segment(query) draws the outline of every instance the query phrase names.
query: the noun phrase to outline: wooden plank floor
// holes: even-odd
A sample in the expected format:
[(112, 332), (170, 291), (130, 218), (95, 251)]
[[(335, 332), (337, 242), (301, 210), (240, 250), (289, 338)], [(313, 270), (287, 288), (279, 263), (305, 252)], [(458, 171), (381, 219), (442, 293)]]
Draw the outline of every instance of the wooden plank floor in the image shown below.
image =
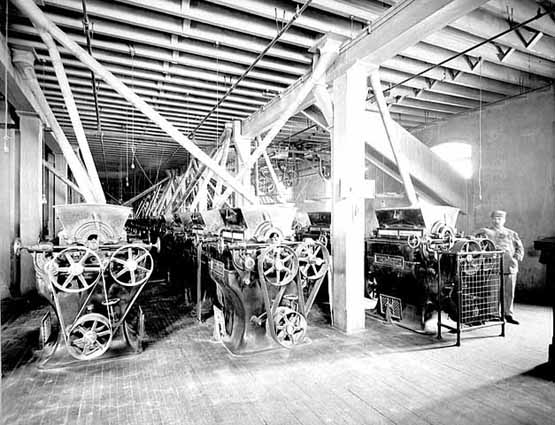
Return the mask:
[(2, 423), (11, 425), (54, 424), (199, 424), (283, 425), (296, 424), (555, 424), (555, 382), (536, 376), (532, 369), (546, 361), (551, 334), (551, 311), (546, 307), (520, 305), (516, 308), (521, 326), (508, 325), (506, 338), (496, 337), (498, 327), (464, 334), (461, 348), (454, 346), (455, 337), (447, 333), (442, 341), (368, 318), (364, 332), (347, 336), (317, 320), (309, 329), (310, 342), (293, 350), (280, 350), (243, 357), (232, 356), (222, 345), (211, 341), (212, 330), (209, 323), (196, 324), (188, 311), (178, 303), (166, 287), (150, 288), (141, 302), (147, 313), (148, 345), (142, 354), (89, 363), (56, 371), (39, 371), (31, 349), (43, 307), (36, 307), (2, 326)]

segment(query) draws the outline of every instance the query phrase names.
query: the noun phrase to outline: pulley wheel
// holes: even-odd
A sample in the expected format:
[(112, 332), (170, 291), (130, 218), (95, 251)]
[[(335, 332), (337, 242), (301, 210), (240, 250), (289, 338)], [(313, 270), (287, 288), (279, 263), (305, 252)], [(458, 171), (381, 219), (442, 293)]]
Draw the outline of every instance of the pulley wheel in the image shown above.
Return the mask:
[(140, 285), (147, 281), (150, 277), (154, 268), (154, 263), (151, 255), (144, 247), (137, 245), (125, 245), (116, 250), (110, 258), (109, 265), (110, 274), (117, 283), (124, 286), (132, 287)]
[(258, 259), (258, 269), (260, 278), (271, 285), (280, 287), (289, 284), (296, 277), (299, 267), (299, 261), (293, 249), (285, 245), (271, 245), (262, 251)]
[(90, 313), (82, 316), (72, 325), (68, 333), (67, 348), (69, 353), (75, 358), (81, 360), (89, 360), (101, 356), (108, 348), (112, 339), (112, 329), (108, 318), (98, 313)]
[[(305, 317), (298, 312), (288, 307), (281, 306), (277, 308), (273, 318), (275, 334), (275, 340), (281, 345), (288, 348), (303, 342), (306, 335), (307, 327), (307, 323)], [(269, 326), (269, 321), (266, 321), (267, 326)]]
[(87, 290), (99, 281), (103, 271), (101, 261), (98, 255), (93, 251), (85, 247), (79, 246), (76, 246), (67, 248), (56, 254), (45, 266), (50, 281), (54, 287), (63, 292), (74, 293), (79, 293)]
[(324, 276), (328, 270), (330, 261), (329, 254), (325, 246), (318, 242), (312, 241), (305, 241), (298, 246), (295, 251), (298, 258), (299, 266), (299, 270), (302, 276), (312, 280), (318, 279)]

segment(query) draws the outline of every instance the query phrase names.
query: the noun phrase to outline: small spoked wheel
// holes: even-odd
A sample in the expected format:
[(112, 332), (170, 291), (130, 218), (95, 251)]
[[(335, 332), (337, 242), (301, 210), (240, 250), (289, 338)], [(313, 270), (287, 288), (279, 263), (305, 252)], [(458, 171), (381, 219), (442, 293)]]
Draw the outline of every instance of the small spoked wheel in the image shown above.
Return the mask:
[(450, 249), (454, 246), (456, 233), (454, 228), (441, 221), (438, 221), (433, 224), (431, 229), (431, 233), (437, 235), (438, 239), (443, 239), (446, 244), (447, 242), (447, 248)]
[(81, 360), (88, 360), (99, 357), (108, 349), (112, 339), (112, 329), (108, 318), (98, 313), (89, 313), (80, 317), (71, 327), (68, 333), (67, 345), (68, 351), (74, 358)]
[(299, 267), (299, 261), (293, 249), (284, 245), (271, 245), (262, 251), (258, 260), (258, 269), (260, 277), (269, 284), (280, 287), (288, 284), (296, 277)]
[(410, 248), (415, 249), (419, 247), (421, 243), (421, 237), (416, 234), (410, 234), (407, 239), (407, 243)]
[(305, 241), (296, 248), (296, 254), (298, 258), (299, 266), (299, 270), (302, 276), (311, 280), (315, 280), (320, 278), (325, 275), (329, 267), (330, 259), (329, 254), (325, 246), (318, 242), (310, 241)]
[(101, 261), (99, 256), (93, 251), (85, 247), (79, 246), (75, 246), (63, 250), (57, 254), (47, 263), (46, 268), (51, 284), (61, 291), (71, 293), (79, 293), (88, 289), (98, 282), (103, 272)]
[(109, 267), (110, 274), (115, 281), (120, 285), (132, 287), (140, 285), (147, 281), (150, 277), (154, 268), (154, 263), (151, 255), (144, 247), (137, 245), (126, 245), (115, 251), (110, 258)]
[[(303, 342), (306, 335), (307, 327), (307, 323), (305, 317), (298, 312), (288, 307), (281, 306), (277, 308), (273, 318), (276, 341), (281, 345), (288, 348)], [(269, 320), (265, 323), (269, 324)]]

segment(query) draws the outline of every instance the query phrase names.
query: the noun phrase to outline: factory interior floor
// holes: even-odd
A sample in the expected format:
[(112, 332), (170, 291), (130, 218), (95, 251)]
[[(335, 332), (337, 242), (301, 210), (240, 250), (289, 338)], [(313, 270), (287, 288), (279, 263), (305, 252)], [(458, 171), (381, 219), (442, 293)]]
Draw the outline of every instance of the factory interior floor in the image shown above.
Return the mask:
[(2, 423), (12, 425), (57, 424), (196, 424), (284, 424), (473, 424), (553, 424), (555, 416), (555, 383), (539, 366), (546, 362), (552, 331), (552, 314), (549, 307), (516, 305), (520, 326), (507, 325), (506, 337), (499, 337), (499, 327), (489, 328), (463, 334), (461, 347), (454, 346), (455, 335), (446, 333), (440, 342), (435, 336), (420, 334), (368, 317), (365, 330), (351, 335), (346, 335), (329, 326), (320, 314), (309, 320), (309, 342), (291, 350), (281, 349), (248, 356), (234, 356), (212, 338), (211, 320), (198, 324), (188, 308), (179, 302), (169, 286), (152, 284), (139, 300), (146, 314), (147, 341), (143, 353), (91, 361), (60, 369), (38, 370), (36, 352), (39, 322), (46, 308), (45, 304), (30, 302), (15, 306), (4, 305), (2, 313)]

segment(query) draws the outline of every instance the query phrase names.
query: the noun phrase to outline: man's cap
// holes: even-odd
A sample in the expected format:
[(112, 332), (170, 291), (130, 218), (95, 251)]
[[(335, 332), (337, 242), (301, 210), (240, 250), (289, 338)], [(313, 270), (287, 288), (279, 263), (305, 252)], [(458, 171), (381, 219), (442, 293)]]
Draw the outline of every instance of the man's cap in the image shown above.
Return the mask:
[(506, 216), (506, 212), (502, 210), (495, 210), (491, 212), (490, 216), (491, 218), (498, 217), (505, 218)]

